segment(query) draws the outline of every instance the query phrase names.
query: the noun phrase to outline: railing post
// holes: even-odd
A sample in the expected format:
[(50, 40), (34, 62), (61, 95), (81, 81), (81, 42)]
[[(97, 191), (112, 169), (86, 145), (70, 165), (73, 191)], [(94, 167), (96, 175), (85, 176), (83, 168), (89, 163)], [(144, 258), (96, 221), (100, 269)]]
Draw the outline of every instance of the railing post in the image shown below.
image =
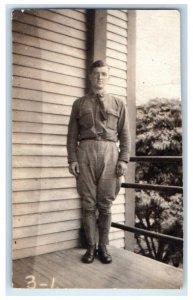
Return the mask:
[[(136, 127), (136, 93), (135, 89), (136, 83), (136, 27), (136, 10), (128, 10), (128, 49), (127, 66), (128, 64), (127, 73), (127, 104), (130, 122), (131, 142), (132, 143), (131, 150), (131, 156), (135, 156)], [(135, 190), (131, 189), (126, 189), (125, 215), (125, 225), (133, 227), (135, 226)], [(135, 243), (134, 234), (130, 232), (125, 232), (125, 248), (133, 252)], [(135, 163), (131, 162), (133, 163), (129, 163), (127, 176), (126, 177), (126, 182), (135, 182)]]

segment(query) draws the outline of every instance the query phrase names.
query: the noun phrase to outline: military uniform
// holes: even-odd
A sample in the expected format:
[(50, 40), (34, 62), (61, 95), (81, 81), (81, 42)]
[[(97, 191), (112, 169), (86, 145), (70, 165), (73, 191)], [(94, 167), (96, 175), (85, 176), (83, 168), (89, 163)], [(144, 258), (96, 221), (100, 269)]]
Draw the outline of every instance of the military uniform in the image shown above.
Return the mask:
[(68, 162), (70, 163), (78, 161), (79, 165), (79, 174), (77, 177), (77, 188), (82, 200), (83, 216), (83, 220), (87, 241), (89, 245), (96, 245), (95, 233), (96, 227), (96, 211), (98, 211), (99, 244), (107, 244), (109, 231), (111, 224), (111, 210), (112, 202), (116, 197), (120, 188), (120, 179), (116, 174), (116, 168), (118, 160), (128, 162), (130, 149), (130, 138), (128, 122), (127, 111), (125, 104), (118, 98), (109, 94), (98, 95), (91, 92), (85, 96), (76, 100), (73, 105), (69, 124), (67, 140)]

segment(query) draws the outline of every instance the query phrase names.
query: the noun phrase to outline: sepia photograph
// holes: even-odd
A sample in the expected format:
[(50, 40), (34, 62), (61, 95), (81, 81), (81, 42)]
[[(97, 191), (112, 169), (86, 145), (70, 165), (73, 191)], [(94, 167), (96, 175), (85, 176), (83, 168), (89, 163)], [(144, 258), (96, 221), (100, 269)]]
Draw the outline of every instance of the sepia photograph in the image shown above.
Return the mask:
[(85, 289), (170, 290), (178, 292), (184, 288), (184, 225), (185, 221), (183, 195), (183, 115), (181, 42), (181, 15), (178, 9), (144, 9), (78, 8), (54, 8), (12, 9), (12, 17), (12, 166), (12, 288), (17, 289)]

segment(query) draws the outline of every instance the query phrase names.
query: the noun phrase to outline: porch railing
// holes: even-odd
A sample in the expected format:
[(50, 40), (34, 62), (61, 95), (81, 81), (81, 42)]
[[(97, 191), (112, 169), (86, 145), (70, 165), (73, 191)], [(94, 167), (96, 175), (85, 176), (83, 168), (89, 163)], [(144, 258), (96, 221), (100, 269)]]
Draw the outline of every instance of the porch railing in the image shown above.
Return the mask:
[[(160, 239), (177, 244), (183, 244), (183, 239), (178, 237), (168, 235), (139, 228), (125, 225), (113, 222), (112, 222), (111, 226), (115, 228), (117, 228), (137, 234), (156, 238)], [(171, 191), (181, 193), (183, 193), (183, 187), (177, 186), (156, 185), (152, 184), (129, 183), (128, 183), (122, 183), (122, 187), (126, 188), (139, 189), (158, 190)], [(176, 163), (174, 162), (182, 163), (182, 156), (135, 156), (137, 157), (132, 157), (130, 158), (130, 162), (159, 162), (163, 163), (163, 161), (167, 163)]]

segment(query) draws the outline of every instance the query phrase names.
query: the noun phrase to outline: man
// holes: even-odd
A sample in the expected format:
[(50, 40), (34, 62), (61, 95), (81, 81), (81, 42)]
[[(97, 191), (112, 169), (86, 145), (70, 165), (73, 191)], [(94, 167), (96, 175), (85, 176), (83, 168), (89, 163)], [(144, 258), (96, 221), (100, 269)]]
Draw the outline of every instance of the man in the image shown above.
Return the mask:
[[(110, 263), (112, 258), (107, 249), (108, 239), (111, 222), (111, 211), (112, 201), (115, 200), (120, 188), (120, 177), (126, 173), (128, 160), (129, 162), (130, 140), (127, 111), (125, 106), (121, 99), (106, 93), (106, 87), (109, 77), (109, 68), (104, 61), (99, 60), (93, 63), (90, 68), (89, 77), (91, 85), (91, 89), (89, 93), (83, 97), (77, 99), (73, 105), (68, 130), (67, 143), (69, 170), (77, 179), (77, 189), (81, 197), (83, 212), (83, 224), (88, 245), (87, 251), (82, 258), (83, 263), (92, 263), (97, 253), (99, 258), (104, 263)], [(97, 250), (96, 243), (96, 226), (98, 225), (99, 241)], [(95, 213), (98, 212), (98, 221)], [(117, 144), (119, 140), (119, 149)]]

